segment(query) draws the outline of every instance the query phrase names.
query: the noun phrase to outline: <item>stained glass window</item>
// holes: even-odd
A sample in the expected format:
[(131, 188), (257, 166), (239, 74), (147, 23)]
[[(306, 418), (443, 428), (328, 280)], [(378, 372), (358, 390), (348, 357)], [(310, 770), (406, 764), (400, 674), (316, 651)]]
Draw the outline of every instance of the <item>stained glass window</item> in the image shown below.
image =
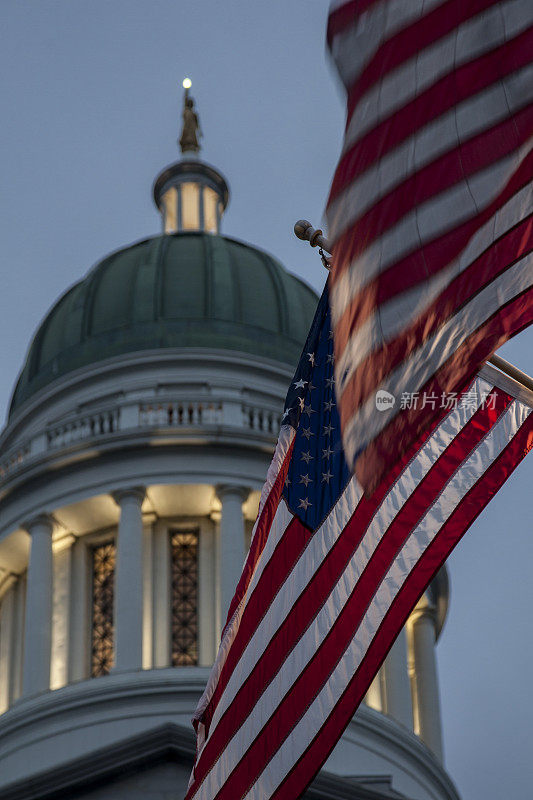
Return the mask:
[(172, 661), (172, 666), (189, 666), (198, 665), (198, 531), (173, 531), (171, 535), (171, 561), (172, 613), (171, 617)]
[(114, 663), (114, 621), (113, 617), (114, 583), (116, 556), (116, 546), (113, 541), (93, 547), (92, 592), (92, 636), (91, 659), (91, 676), (96, 677), (108, 674)]

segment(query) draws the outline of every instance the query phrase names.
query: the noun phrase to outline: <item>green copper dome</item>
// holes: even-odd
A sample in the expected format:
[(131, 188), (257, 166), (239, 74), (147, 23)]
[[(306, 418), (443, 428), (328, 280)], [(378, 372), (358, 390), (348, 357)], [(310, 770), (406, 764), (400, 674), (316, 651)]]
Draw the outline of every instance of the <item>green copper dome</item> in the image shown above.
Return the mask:
[(33, 394), (56, 379), (72, 371), (113, 356), (149, 349), (198, 347), (235, 350), (295, 365), (304, 342), (316, 307), (317, 298), (312, 289), (287, 271), (271, 256), (259, 249), (227, 237), (198, 232), (156, 236), (115, 252), (97, 264), (85, 278), (70, 288), (53, 307), (37, 330), (12, 397), (10, 414)]

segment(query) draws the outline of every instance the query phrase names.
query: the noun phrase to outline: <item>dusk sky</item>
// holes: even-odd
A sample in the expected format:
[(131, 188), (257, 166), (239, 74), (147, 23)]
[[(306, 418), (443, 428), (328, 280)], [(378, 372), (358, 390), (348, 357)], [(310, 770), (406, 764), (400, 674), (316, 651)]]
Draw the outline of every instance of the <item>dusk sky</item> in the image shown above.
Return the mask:
[[(342, 94), (324, 50), (327, 0), (271, 0), (261, 3), (239, 0), (2, 0), (0, 11), (1, 128), (0, 147), (2, 186), (0, 225), (2, 256), (0, 414), (5, 417), (12, 389), (36, 326), (60, 294), (108, 252), (160, 231), (160, 219), (151, 199), (151, 184), (162, 167), (176, 159), (183, 77), (190, 76), (204, 135), (202, 157), (226, 175), (232, 193), (222, 232), (266, 249), (320, 292), (326, 275), (316, 252), (293, 236), (293, 223), (303, 216), (319, 227), (342, 136), (344, 112)], [(464, 800), (497, 800), (531, 797), (533, 700), (529, 677), (533, 661), (531, 561), (533, 557), (531, 495), (533, 483), (533, 454), (520, 467), (466, 535), (450, 559), (451, 597), (449, 615), (437, 649), (443, 718), (446, 766)], [(533, 331), (528, 330), (502, 348), (500, 354), (533, 375)]]

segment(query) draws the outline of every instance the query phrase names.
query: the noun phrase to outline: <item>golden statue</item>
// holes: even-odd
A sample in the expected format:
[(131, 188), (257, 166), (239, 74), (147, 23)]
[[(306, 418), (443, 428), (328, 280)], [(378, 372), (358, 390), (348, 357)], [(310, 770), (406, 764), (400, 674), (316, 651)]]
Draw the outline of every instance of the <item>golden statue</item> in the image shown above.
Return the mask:
[(194, 99), (188, 95), (188, 89), (186, 89), (184, 100), (184, 104), (182, 116), (183, 122), (182, 130), (179, 142), (182, 153), (191, 152), (198, 153), (200, 149), (199, 139), (202, 135), (200, 129), (198, 116), (194, 109)]

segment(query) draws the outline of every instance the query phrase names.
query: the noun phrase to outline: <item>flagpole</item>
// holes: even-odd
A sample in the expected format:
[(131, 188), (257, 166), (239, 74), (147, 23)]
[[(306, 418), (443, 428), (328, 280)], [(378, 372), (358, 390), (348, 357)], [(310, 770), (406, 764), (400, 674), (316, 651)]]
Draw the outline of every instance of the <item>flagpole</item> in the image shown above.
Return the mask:
[(306, 220), (298, 220), (294, 226), (294, 234), (300, 239), (304, 241), (309, 241), (311, 247), (319, 247), (330, 254), (332, 252), (327, 239), (324, 237), (321, 229), (314, 229), (310, 222)]
[(528, 375), (495, 353), (487, 362), (491, 364), (523, 386), (533, 392), (533, 378)]
[[(332, 249), (327, 239), (323, 234), (322, 229), (314, 229), (310, 222), (306, 220), (298, 220), (294, 226), (294, 233), (300, 239), (304, 241), (309, 241), (311, 247), (318, 247), (332, 255)], [(532, 392), (533, 390), (533, 378), (528, 375), (498, 355), (495, 354), (487, 360), (492, 365)]]

